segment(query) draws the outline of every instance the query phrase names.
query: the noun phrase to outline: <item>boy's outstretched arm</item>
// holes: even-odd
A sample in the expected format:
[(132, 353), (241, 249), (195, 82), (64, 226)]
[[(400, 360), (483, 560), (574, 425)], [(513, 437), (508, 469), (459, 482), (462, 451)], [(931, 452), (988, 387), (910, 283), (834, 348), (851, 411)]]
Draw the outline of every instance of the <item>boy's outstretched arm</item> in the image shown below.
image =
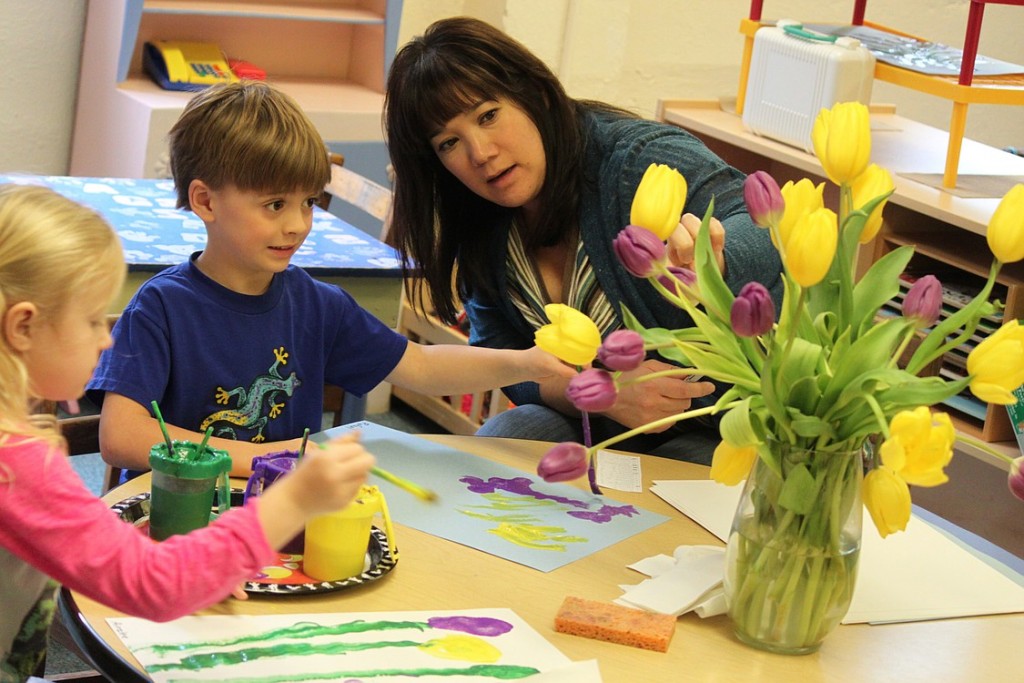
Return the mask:
[[(102, 458), (111, 466), (135, 470), (150, 470), (148, 457), (151, 447), (155, 444), (164, 442), (164, 438), (158, 422), (147, 408), (133, 400), (117, 393), (107, 392), (103, 401), (100, 420), (99, 435)], [(286, 441), (258, 443), (211, 437), (208, 442), (209, 447), (226, 450), (232, 457), (232, 475), (248, 477), (251, 473), (251, 460), (257, 455), (280, 450), (298, 450), (302, 438)], [(205, 435), (170, 424), (166, 424), (171, 439), (188, 440), (200, 443)]]
[(554, 377), (571, 378), (577, 372), (537, 346), (524, 350), (496, 349), (449, 344), (427, 345), (410, 342), (400, 361), (386, 379), (393, 384), (427, 395), (445, 395), (477, 392), (527, 381), (542, 381)]

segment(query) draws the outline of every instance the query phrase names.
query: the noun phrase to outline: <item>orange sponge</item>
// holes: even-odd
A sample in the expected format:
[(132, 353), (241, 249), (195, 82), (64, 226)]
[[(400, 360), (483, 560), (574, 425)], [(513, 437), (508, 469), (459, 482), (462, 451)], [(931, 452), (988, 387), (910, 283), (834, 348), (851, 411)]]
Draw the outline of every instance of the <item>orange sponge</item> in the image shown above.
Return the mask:
[(608, 603), (567, 596), (555, 617), (555, 630), (559, 632), (662, 652), (667, 651), (675, 630), (676, 618), (671, 615), (656, 614)]

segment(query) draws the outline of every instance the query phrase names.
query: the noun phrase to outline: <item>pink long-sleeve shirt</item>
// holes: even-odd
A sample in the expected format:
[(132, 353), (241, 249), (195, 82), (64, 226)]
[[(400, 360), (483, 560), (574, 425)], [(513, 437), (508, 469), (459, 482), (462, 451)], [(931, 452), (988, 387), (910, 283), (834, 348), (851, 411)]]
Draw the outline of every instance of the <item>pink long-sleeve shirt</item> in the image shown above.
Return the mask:
[(274, 550), (268, 543), (256, 514), (257, 499), (224, 515), (208, 527), (183, 536), (174, 536), (159, 543), (124, 521), (86, 488), (64, 454), (43, 442), (14, 437), (0, 448), (0, 550), (0, 563), (6, 571), (0, 573), (0, 663), (5, 659), (21, 622), (37, 600), (46, 576), (81, 594), (123, 612), (156, 621), (169, 621), (225, 599), (234, 587), (277, 559)]

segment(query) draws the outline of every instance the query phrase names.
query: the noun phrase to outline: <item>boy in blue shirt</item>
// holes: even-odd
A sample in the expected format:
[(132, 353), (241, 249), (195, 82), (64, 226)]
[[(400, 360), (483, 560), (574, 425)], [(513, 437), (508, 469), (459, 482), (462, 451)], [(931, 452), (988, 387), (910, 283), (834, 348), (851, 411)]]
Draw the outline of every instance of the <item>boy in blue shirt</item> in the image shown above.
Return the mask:
[(286, 449), (298, 450), (303, 430), (320, 431), (325, 382), (362, 395), (384, 380), (419, 392), (439, 395), (460, 394), (558, 375), (572, 377), (574, 371), (537, 347), (522, 351), (443, 345), (426, 346), (410, 342), (363, 309), (343, 289), (317, 281), (289, 262), (311, 230), (313, 208), (330, 176), (325, 145), (311, 122), (290, 97), (263, 82), (244, 82), (210, 87), (192, 99), (169, 134), (171, 162), (180, 208), (189, 207), (206, 225), (207, 245), (183, 264), (166, 269), (145, 282), (126, 307), (113, 331), (114, 345), (104, 353), (88, 387), (92, 396), (101, 402), (100, 440), (104, 459), (111, 465), (132, 470), (147, 470), (149, 448), (164, 438), (149, 405), (156, 399), (172, 438), (200, 441), (208, 427), (214, 427), (209, 444), (232, 454), (234, 475), (248, 476), (253, 456)]

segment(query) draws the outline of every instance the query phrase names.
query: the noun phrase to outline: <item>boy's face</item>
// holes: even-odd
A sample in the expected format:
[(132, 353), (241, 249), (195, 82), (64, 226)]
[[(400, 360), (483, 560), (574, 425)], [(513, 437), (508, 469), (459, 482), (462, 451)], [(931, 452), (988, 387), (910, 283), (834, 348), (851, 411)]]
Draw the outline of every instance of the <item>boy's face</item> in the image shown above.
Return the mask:
[(197, 262), (202, 272), (224, 286), (243, 294), (260, 294), (266, 290), (274, 274), (284, 270), (309, 233), (312, 223), (313, 208), (320, 193), (244, 191), (230, 185), (216, 190), (203, 186), (200, 193), (193, 193), (193, 208), (206, 224), (208, 239), (207, 245)]

